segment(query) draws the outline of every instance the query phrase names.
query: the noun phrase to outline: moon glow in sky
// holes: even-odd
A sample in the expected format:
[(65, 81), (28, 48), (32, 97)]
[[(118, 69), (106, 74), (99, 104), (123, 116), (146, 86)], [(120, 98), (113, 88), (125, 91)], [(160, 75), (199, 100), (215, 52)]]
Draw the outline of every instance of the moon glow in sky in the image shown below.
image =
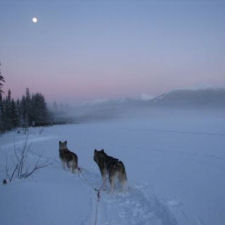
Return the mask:
[(33, 17), (32, 20), (33, 23), (37, 23), (38, 22), (38, 18), (37, 17)]

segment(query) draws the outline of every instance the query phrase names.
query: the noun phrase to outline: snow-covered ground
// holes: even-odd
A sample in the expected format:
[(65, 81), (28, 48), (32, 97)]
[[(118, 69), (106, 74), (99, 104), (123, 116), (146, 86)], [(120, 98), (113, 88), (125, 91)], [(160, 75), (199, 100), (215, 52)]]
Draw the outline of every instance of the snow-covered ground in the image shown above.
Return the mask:
[[(150, 116), (95, 122), (83, 124), (65, 125), (42, 128), (30, 128), (28, 139), (30, 151), (27, 161), (31, 163), (39, 157), (43, 160), (49, 162), (49, 166), (39, 170), (27, 179), (16, 180), (9, 184), (0, 186), (0, 224), (7, 225), (60, 225), (64, 224), (71, 225), (126, 225), (131, 224), (138, 225), (225, 225), (225, 180), (224, 176), (225, 166), (225, 117), (218, 114), (214, 115), (202, 113), (195, 115), (195, 113), (184, 115), (180, 113), (163, 113)], [(108, 186), (102, 191), (98, 202), (96, 190), (101, 186), (101, 177), (97, 166), (93, 160), (93, 152), (94, 148), (99, 149), (104, 148), (107, 153), (122, 160), (126, 167), (128, 178), (128, 190), (124, 192), (116, 191), (110, 194)], [(5, 175), (5, 163), (14, 160), (14, 145), (17, 151), (22, 147), (27, 136), (22, 133), (10, 132), (0, 136), (0, 177), (2, 181)], [(58, 140), (67, 140), (69, 148), (79, 156), (79, 165), (83, 170), (80, 175), (73, 174), (67, 170), (63, 170), (58, 156)]]

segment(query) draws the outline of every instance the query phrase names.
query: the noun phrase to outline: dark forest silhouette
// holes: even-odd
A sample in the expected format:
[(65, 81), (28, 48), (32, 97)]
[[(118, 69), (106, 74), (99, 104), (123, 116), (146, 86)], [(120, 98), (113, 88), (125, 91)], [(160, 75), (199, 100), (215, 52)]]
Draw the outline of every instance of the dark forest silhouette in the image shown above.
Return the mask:
[(52, 119), (51, 114), (48, 109), (44, 96), (40, 93), (31, 94), (27, 87), (26, 92), (20, 99), (14, 100), (11, 96), (11, 90), (8, 90), (7, 94), (5, 98), (3, 98), (3, 84), (6, 82), (0, 70), (0, 132), (8, 131), (17, 127), (23, 127), (25, 128), (31, 126), (39, 126), (48, 125), (52, 123)]

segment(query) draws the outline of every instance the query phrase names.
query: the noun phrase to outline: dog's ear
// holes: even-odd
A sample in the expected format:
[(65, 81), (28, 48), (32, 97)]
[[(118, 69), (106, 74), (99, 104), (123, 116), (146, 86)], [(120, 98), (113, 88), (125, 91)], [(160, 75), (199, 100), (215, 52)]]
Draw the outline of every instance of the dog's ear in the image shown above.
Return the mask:
[(97, 152), (96, 148), (95, 150), (94, 148), (94, 152)]
[(66, 146), (67, 144), (67, 140), (63, 143), (65, 143)]
[(61, 141), (59, 141), (59, 144), (61, 144)]
[(103, 149), (100, 151), (104, 153), (104, 149)]

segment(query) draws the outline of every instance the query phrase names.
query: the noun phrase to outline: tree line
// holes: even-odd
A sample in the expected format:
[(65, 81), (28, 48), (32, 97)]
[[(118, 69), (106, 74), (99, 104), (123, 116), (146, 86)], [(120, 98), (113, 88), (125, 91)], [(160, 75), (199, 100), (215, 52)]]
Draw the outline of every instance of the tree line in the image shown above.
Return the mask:
[(3, 92), (2, 88), (5, 81), (0, 70), (0, 133), (19, 127), (40, 126), (47, 125), (51, 124), (52, 119), (51, 114), (48, 109), (45, 99), (43, 95), (39, 93), (31, 94), (27, 87), (26, 92), (20, 99), (14, 100), (11, 95), (11, 90), (9, 90), (5, 98), (3, 98)]
[(3, 132), (18, 127), (40, 126), (47, 125), (50, 123), (50, 115), (48, 111), (44, 96), (43, 95), (39, 93), (33, 94), (31, 96), (29, 89), (26, 89), (26, 94), (20, 99), (14, 100), (11, 96), (11, 91), (9, 90), (7, 95), (6, 97), (1, 99), (0, 102), (0, 130)]

